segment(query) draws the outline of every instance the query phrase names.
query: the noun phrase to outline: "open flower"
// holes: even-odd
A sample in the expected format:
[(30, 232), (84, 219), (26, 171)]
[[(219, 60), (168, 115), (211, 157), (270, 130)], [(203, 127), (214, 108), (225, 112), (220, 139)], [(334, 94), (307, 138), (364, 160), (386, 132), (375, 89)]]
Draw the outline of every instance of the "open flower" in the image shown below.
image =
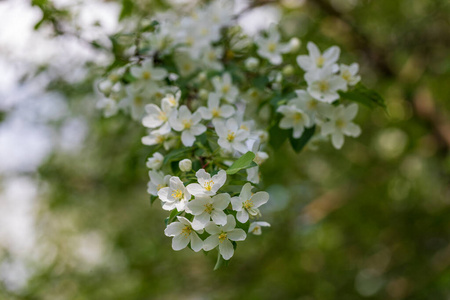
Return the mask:
[(157, 170), (161, 168), (164, 158), (164, 156), (158, 152), (155, 152), (152, 157), (149, 157), (146, 164), (149, 169), (152, 169)]
[(300, 138), (304, 131), (304, 127), (310, 127), (312, 124), (309, 116), (301, 109), (294, 105), (282, 105), (276, 110), (282, 114), (283, 114), (283, 118), (281, 119), (279, 124), (280, 128), (284, 129), (288, 129), (293, 128), (293, 138)]
[(269, 36), (265, 37), (261, 35), (256, 38), (255, 42), (258, 47), (257, 53), (262, 57), (268, 59), (272, 64), (277, 65), (281, 64), (283, 60), (281, 55), (290, 51), (290, 44), (284, 44), (280, 43), (280, 35), (275, 24), (271, 24), (268, 30), (268, 35)]
[(248, 233), (251, 233), (257, 235), (261, 235), (262, 231), (261, 228), (264, 227), (270, 227), (270, 224), (267, 222), (262, 221), (258, 221), (256, 222), (252, 222), (249, 227)]
[(186, 203), (191, 199), (191, 194), (187, 190), (183, 184), (179, 177), (174, 176), (170, 178), (168, 187), (163, 188), (158, 191), (158, 197), (164, 202), (163, 207), (164, 210), (172, 210), (176, 208), (179, 212), (184, 211), (186, 207)]
[[(203, 242), (199, 237), (191, 222), (184, 217), (178, 216), (178, 222), (174, 222), (170, 223), (164, 231), (166, 236), (173, 237), (172, 244), (172, 248), (176, 251), (183, 249), (191, 242), (191, 248), (196, 252), (200, 251), (203, 246)], [(196, 230), (200, 233), (204, 230)]]
[(308, 42), (307, 46), (308, 52), (309, 50), (309, 55), (299, 55), (297, 58), (297, 63), (303, 70), (307, 72), (314, 71), (318, 69), (327, 68), (331, 67), (333, 71), (337, 71), (338, 67), (336, 63), (339, 58), (340, 54), (340, 48), (336, 46), (331, 47), (322, 54), (316, 45), (312, 42)]
[(209, 251), (219, 246), (219, 251), (222, 256), (225, 260), (229, 260), (233, 256), (234, 252), (234, 248), (231, 241), (242, 241), (246, 239), (246, 234), (243, 229), (235, 228), (236, 224), (235, 218), (231, 215), (227, 215), (227, 223), (223, 226), (220, 225), (218, 226), (212, 222), (210, 222), (205, 226), (205, 230), (212, 235), (205, 239), (203, 244), (203, 248), (205, 251)]
[(230, 105), (225, 105), (219, 106), (220, 102), (220, 95), (216, 93), (210, 93), (208, 97), (208, 107), (201, 107), (200, 106), (199, 111), (201, 114), (203, 119), (208, 120), (214, 119), (212, 120), (214, 120), (222, 118), (228, 118), (232, 116), (235, 112), (235, 109)]
[(311, 96), (320, 101), (327, 103), (331, 103), (340, 98), (338, 92), (339, 90), (346, 91), (347, 89), (347, 82), (341, 77), (337, 75), (333, 74), (331, 67), (321, 69), (305, 73), (305, 79), (309, 85), (307, 90)]
[(169, 100), (170, 99), (163, 98), (161, 105), (161, 108), (154, 104), (146, 104), (145, 108), (147, 115), (143, 118), (142, 123), (145, 127), (150, 128), (157, 128), (161, 126), (160, 131), (163, 132), (169, 132), (171, 129), (169, 123), (169, 119), (170, 113), (174, 110)]
[(227, 221), (227, 217), (223, 210), (227, 208), (230, 202), (230, 195), (226, 193), (222, 193), (212, 197), (204, 195), (200, 196), (196, 196), (195, 199), (190, 201), (187, 205), (192, 214), (195, 216), (193, 222), (193, 223), (197, 224), (201, 224), (202, 229), (211, 219), (216, 224), (221, 225), (225, 225)]
[(173, 143), (173, 141), (169, 139), (172, 134), (169, 132), (165, 132), (158, 129), (157, 130), (153, 130), (149, 132), (149, 135), (142, 137), (141, 142), (145, 145), (151, 146), (160, 144), (164, 146), (164, 149), (169, 150)]
[(131, 67), (130, 71), (132, 75), (139, 80), (148, 81), (146, 82), (160, 80), (164, 79), (167, 75), (168, 74), (166, 70), (162, 68), (155, 68), (153, 64), (153, 60), (147, 60), (140, 66), (135, 66)]
[(346, 81), (348, 85), (352, 86), (357, 84), (360, 81), (361, 77), (357, 74), (359, 69), (359, 65), (356, 63), (354, 63), (349, 66), (342, 64), (340, 66), (340, 76)]
[(225, 122), (220, 120), (216, 120), (213, 124), (218, 135), (219, 136), (218, 143), (220, 147), (229, 152), (231, 152), (234, 150), (238, 151), (242, 153), (247, 153), (247, 148), (244, 143), (248, 136), (249, 136), (249, 132), (243, 129), (240, 129), (236, 120), (232, 118)]
[(164, 176), (164, 174), (160, 171), (149, 171), (149, 175), (150, 179), (147, 186), (147, 192), (153, 196), (157, 196), (158, 195), (158, 191), (168, 186), (170, 181), (171, 175), (168, 175)]
[(224, 73), (222, 77), (217, 76), (212, 79), (212, 83), (215, 89), (215, 92), (222, 98), (231, 103), (234, 103), (239, 93), (238, 89), (232, 84), (232, 82), (231, 75), (228, 73)]
[(260, 212), (258, 208), (269, 200), (269, 194), (266, 192), (258, 192), (254, 194), (251, 191), (253, 186), (249, 183), (246, 183), (243, 187), (239, 196), (231, 198), (232, 207), (237, 213), (236, 217), (239, 222), (244, 223), (248, 221), (250, 215), (252, 217), (261, 216)]
[(211, 177), (209, 173), (207, 173), (204, 169), (200, 169), (196, 172), (196, 176), (199, 183), (194, 183), (190, 184), (186, 187), (189, 192), (190, 193), (195, 196), (199, 196), (203, 195), (212, 196), (216, 194), (219, 189), (223, 186), (226, 180), (226, 173), (224, 170), (220, 170), (217, 174)]
[(296, 90), (295, 92), (297, 96), (296, 98), (292, 99), (288, 102), (288, 105), (293, 105), (307, 113), (311, 120), (311, 125), (317, 123), (321, 123), (321, 116), (322, 112), (330, 106), (330, 104), (322, 102), (312, 97), (307, 91), (303, 90)]
[(332, 106), (325, 112), (325, 116), (330, 119), (322, 125), (321, 134), (325, 136), (331, 135), (332, 139), (332, 143), (335, 148), (339, 149), (343, 146), (344, 140), (344, 135), (355, 137), (359, 136), (361, 132), (360, 127), (351, 121), (355, 118), (358, 110), (358, 105), (354, 103), (347, 107), (340, 105), (336, 107)]
[(198, 124), (201, 120), (201, 115), (199, 110), (192, 114), (186, 105), (182, 105), (179, 109), (178, 113), (172, 113), (169, 121), (171, 126), (174, 130), (182, 132), (181, 136), (181, 140), (184, 146), (189, 147), (193, 145), (195, 141), (195, 136), (200, 135), (206, 131), (206, 127), (202, 124)]

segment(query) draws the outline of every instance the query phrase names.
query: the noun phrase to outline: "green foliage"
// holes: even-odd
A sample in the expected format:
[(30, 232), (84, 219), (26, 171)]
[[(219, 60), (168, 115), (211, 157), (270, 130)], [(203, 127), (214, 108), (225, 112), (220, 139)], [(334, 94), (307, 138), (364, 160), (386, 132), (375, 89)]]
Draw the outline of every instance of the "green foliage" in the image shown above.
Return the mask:
[(350, 90), (345, 92), (341, 91), (339, 93), (342, 98), (345, 99), (362, 104), (370, 108), (381, 107), (386, 109), (385, 101), (381, 95), (377, 92), (373, 90), (366, 88), (362, 83), (358, 83), (354, 88)]
[(257, 166), (257, 164), (252, 160), (255, 158), (255, 154), (253, 152), (249, 151), (243, 155), (232, 164), (225, 172), (229, 175), (235, 174), (241, 170)]

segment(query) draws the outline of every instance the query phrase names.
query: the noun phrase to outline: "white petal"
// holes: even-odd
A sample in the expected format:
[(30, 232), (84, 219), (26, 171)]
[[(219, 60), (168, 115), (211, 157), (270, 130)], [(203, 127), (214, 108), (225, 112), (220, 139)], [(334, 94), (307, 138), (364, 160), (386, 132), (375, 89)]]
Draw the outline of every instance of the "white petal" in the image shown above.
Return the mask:
[(232, 257), (234, 253), (234, 249), (232, 243), (228, 240), (224, 240), (223, 242), (219, 244), (220, 255), (221, 254), (223, 258), (223, 259), (228, 260)]
[(242, 201), (240, 197), (233, 197), (232, 199), (231, 197), (232, 208), (233, 210), (238, 211), (242, 210)]
[(244, 209), (241, 209), (243, 210), (237, 212), (236, 217), (238, 221), (242, 223), (246, 223), (248, 221), (249, 217), (249, 216), (248, 212)]
[(181, 234), (182, 230), (185, 226), (185, 225), (179, 222), (175, 222), (168, 224), (167, 228), (164, 231), (165, 235), (168, 236), (175, 236)]
[(197, 125), (193, 125), (190, 129), (190, 132), (195, 136), (201, 135), (201, 134), (205, 132), (207, 128), (202, 124), (195, 124)]
[(344, 143), (344, 136), (343, 134), (339, 132), (335, 132), (332, 136), (332, 142), (333, 146), (337, 149), (341, 149)]
[(180, 234), (180, 235), (175, 236), (172, 241), (172, 248), (176, 251), (183, 249), (187, 246), (190, 240), (189, 235)]
[(194, 135), (189, 131), (185, 130), (186, 131), (183, 131), (181, 136), (181, 140), (184, 146), (189, 147), (191, 147), (194, 143), (196, 139)]
[(213, 222), (210, 222), (206, 224), (205, 227), (206, 232), (207, 232), (212, 235), (219, 234), (221, 231), (217, 225)]
[(204, 225), (205, 225), (209, 222), (211, 217), (210, 214), (205, 211), (202, 212), (202, 213), (194, 217), (194, 221), (197, 223)]
[(205, 194), (205, 190), (201, 185), (196, 183), (191, 183), (193, 184), (190, 184), (186, 187), (189, 193), (195, 196), (199, 195), (203, 195)]
[(227, 216), (223, 211), (217, 210), (213, 210), (211, 216), (213, 222), (219, 225), (225, 225), (227, 222)]
[(203, 245), (203, 250), (208, 251), (209, 251), (215, 248), (219, 244), (219, 240), (218, 235), (212, 235), (210, 236), (204, 240)]
[(361, 130), (359, 126), (353, 123), (349, 123), (344, 129), (343, 127), (343, 133), (350, 136), (355, 137), (359, 136), (361, 132)]
[(221, 108), (221, 116), (225, 118), (229, 118), (230, 117), (235, 113), (235, 108), (230, 105), (223, 105)]
[(233, 241), (241, 241), (245, 240), (246, 236), (246, 234), (243, 229), (238, 228), (226, 233), (227, 234), (227, 238)]
[(212, 198), (214, 208), (219, 210), (223, 210), (227, 208), (230, 202), (230, 195), (226, 193), (222, 193), (222, 194), (217, 195)]
[(205, 199), (201, 198), (197, 198), (187, 203), (187, 207), (190, 209), (192, 214), (195, 215), (199, 215), (203, 213), (205, 209)]
[(235, 228), (236, 224), (236, 220), (235, 220), (234, 216), (230, 215), (227, 215), (227, 222), (225, 226), (223, 226), (223, 230), (226, 231), (230, 231)]
[(358, 105), (355, 103), (352, 104), (345, 108), (344, 113), (344, 115), (345, 119), (349, 121), (354, 119), (357, 114), (358, 110)]
[(253, 203), (255, 208), (257, 208), (266, 203), (269, 199), (269, 194), (266, 192), (261, 191), (254, 194), (251, 198), (251, 199)]
[(215, 193), (218, 189), (223, 186), (226, 181), (227, 175), (226, 177), (226, 173), (224, 170), (220, 170), (217, 174), (212, 177), (212, 179), (214, 183), (213, 188)]
[(203, 242), (196, 233), (191, 233), (190, 236), (191, 246), (192, 250), (196, 252), (200, 251), (203, 247)]

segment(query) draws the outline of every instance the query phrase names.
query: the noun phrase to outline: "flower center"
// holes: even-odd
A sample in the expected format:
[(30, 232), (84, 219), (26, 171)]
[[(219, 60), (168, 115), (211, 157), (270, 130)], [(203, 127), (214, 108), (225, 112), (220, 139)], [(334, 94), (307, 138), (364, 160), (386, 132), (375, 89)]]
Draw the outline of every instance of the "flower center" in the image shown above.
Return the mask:
[(272, 53), (275, 52), (277, 44), (276, 46), (276, 43), (270, 42), (268, 45), (268, 51)]
[(212, 180), (205, 182), (204, 186), (205, 190), (210, 191), (211, 191), (213, 184), (214, 186), (214, 181)]
[(182, 233), (180, 233), (186, 237), (186, 238), (190, 235), (193, 230), (191, 226), (187, 225), (182, 229)]
[(335, 124), (337, 128), (342, 129), (344, 126), (345, 128), (345, 121), (344, 121), (340, 119), (339, 119), (335, 121)]
[(319, 56), (316, 60), (316, 65), (320, 68), (324, 65), (325, 61), (325, 60), (323, 56)]
[(243, 208), (244, 208), (248, 210), (252, 208), (254, 205), (252, 201), (251, 200), (247, 200), (242, 204)]
[(156, 138), (156, 142), (159, 144), (163, 143), (164, 141), (165, 143), (165, 137), (162, 135), (158, 135)]
[(183, 196), (183, 192), (181, 190), (177, 189), (178, 190), (174, 190), (172, 193), (172, 197), (178, 200), (182, 200), (181, 199)]
[(212, 110), (212, 116), (215, 117), (219, 117), (220, 115), (220, 110), (215, 108), (213, 109)]
[(166, 187), (166, 186), (162, 184), (158, 184), (157, 187), (157, 189), (158, 191), (164, 187)]
[(329, 83), (326, 81), (320, 81), (318, 84), (319, 90), (322, 92), (327, 92), (329, 89)]
[(143, 101), (143, 98), (140, 96), (135, 96), (133, 100), (134, 100), (134, 104), (137, 105), (142, 105)]
[(148, 80), (152, 78), (150, 77), (152, 77), (150, 72), (148, 71), (144, 71), (142, 75), (143, 79)]
[(226, 84), (222, 86), (222, 91), (224, 94), (228, 93), (231, 87), (229, 86), (231, 85)]
[(309, 109), (313, 109), (317, 108), (318, 104), (318, 102), (314, 100), (312, 100), (308, 102), (308, 107)]
[(219, 234), (219, 239), (220, 243), (221, 243), (227, 239), (227, 233), (225, 232), (221, 232), (220, 236)]
[(351, 73), (347, 70), (346, 70), (342, 72), (341, 76), (344, 80), (349, 81), (350, 81), (351, 77), (352, 77)]
[(183, 120), (182, 123), (183, 124), (185, 129), (190, 129), (192, 125), (192, 121), (190, 120)]
[(296, 112), (293, 116), (293, 119), (295, 123), (299, 123), (303, 118), (302, 114), (300, 112)]
[(165, 122), (166, 120), (167, 122), (167, 117), (166, 113), (165, 113), (161, 111), (158, 117), (158, 119)]
[(120, 77), (116, 74), (110, 74), (108, 77), (108, 78), (110, 81), (115, 83), (115, 82), (119, 81)]
[(203, 211), (205, 211), (209, 214), (211, 214), (214, 209), (212, 204), (205, 204), (204, 207), (205, 205), (205, 210)]
[(231, 142), (235, 139), (235, 133), (230, 131), (229, 132), (227, 135), (227, 139), (230, 143)]

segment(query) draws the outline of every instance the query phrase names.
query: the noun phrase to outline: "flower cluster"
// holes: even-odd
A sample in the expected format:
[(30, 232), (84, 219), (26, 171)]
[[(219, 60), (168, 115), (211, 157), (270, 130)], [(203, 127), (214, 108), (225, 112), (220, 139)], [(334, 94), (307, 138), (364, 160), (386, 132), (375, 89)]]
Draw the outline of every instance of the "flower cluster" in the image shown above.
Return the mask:
[[(269, 223), (257, 220), (261, 217), (260, 207), (269, 200), (269, 193), (262, 191), (251, 192), (261, 188), (259, 167), (269, 158), (268, 151), (276, 140), (276, 130), (292, 130), (291, 139), (310, 139), (316, 132), (316, 127), (320, 127), (320, 136), (330, 137), (334, 148), (342, 148), (345, 136), (359, 136), (361, 129), (353, 122), (358, 110), (357, 104), (344, 104), (343, 93), (356, 93), (359, 86), (358, 65), (338, 65), (340, 50), (335, 45), (322, 53), (313, 42), (307, 43), (308, 55), (297, 55), (301, 44), (299, 38), (291, 37), (286, 43), (277, 25), (271, 24), (267, 31), (261, 32), (254, 38), (247, 36), (236, 23), (232, 5), (224, 1), (211, 1), (208, 5), (197, 7), (185, 16), (173, 12), (159, 13), (153, 16), (156, 21), (146, 26), (138, 24), (135, 42), (123, 46), (125, 56), (129, 55), (128, 63), (120, 65), (123, 59), (115, 61), (108, 75), (97, 86), (104, 97), (98, 104), (107, 118), (123, 110), (146, 127), (147, 134), (142, 137), (142, 143), (150, 148), (148, 193), (161, 201), (163, 210), (170, 211), (165, 234), (173, 238), (172, 246), (175, 251), (189, 246), (194, 251), (208, 251), (218, 247), (221, 257), (226, 260), (232, 258), (237, 242), (245, 240), (248, 232), (258, 236)], [(304, 71), (304, 83), (298, 80), (301, 76), (300, 69)], [(294, 68), (291, 63), (297, 63), (300, 68)]]

